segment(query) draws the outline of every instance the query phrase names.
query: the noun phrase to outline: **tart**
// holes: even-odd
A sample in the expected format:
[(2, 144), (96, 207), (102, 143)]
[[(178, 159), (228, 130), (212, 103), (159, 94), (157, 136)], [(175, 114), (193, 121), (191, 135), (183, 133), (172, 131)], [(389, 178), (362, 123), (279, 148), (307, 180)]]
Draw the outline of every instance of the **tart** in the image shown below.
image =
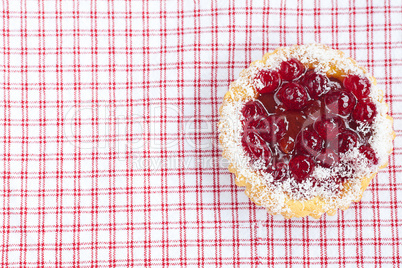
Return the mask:
[(359, 67), (353, 59), (344, 56), (344, 53), (320, 44), (280, 47), (273, 52), (265, 54), (261, 60), (251, 63), (250, 67), (242, 71), (239, 78), (231, 84), (220, 108), (219, 133), (219, 141), (225, 158), (229, 160), (229, 171), (235, 174), (237, 186), (246, 186), (245, 194), (256, 204), (265, 207), (270, 215), (280, 214), (287, 218), (311, 216), (318, 219), (324, 213), (334, 215), (338, 208), (345, 211), (352, 202), (358, 202), (370, 182), (380, 169), (386, 167), (388, 157), (392, 150), (392, 142), (395, 136), (392, 126), (392, 118), (387, 114), (388, 107), (383, 98), (383, 91), (377, 87), (375, 78), (369, 75), (366, 69)]

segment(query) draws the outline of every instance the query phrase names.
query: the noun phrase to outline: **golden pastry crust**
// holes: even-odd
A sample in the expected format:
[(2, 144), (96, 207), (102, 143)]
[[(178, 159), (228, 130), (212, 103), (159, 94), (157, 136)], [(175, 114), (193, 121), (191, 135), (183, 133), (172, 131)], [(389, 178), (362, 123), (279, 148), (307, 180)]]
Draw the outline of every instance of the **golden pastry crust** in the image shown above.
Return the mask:
[[(346, 210), (349, 206), (351, 202), (332, 202), (320, 196), (316, 196), (307, 200), (295, 200), (285, 195), (283, 202), (285, 209), (278, 210), (271, 205), (275, 200), (273, 197), (274, 193), (270, 192), (262, 180), (261, 176), (255, 171), (249, 172), (245, 175), (238, 163), (234, 163), (230, 156), (231, 153), (227, 144), (225, 144), (225, 137), (230, 130), (220, 127), (220, 136), (219, 141), (223, 150), (223, 157), (227, 158), (230, 162), (228, 170), (236, 176), (235, 183), (239, 186), (246, 187), (245, 192), (248, 197), (257, 205), (263, 206), (267, 209), (268, 213), (274, 215), (281, 214), (286, 218), (310, 216), (317, 219), (321, 217), (322, 214), (326, 213), (331, 216), (336, 214), (337, 209)], [(265, 54), (261, 60), (252, 62), (249, 68), (244, 70), (240, 73), (240, 77), (245, 77), (252, 80), (250, 69), (255, 66), (264, 66), (270, 68), (269, 58), (277, 56), (292, 56), (296, 55), (310, 57), (306, 53), (309, 45), (319, 49), (321, 53), (326, 51), (330, 52), (334, 55), (333, 60), (322, 68), (328, 77), (333, 77), (342, 81), (344, 77), (347, 73), (339, 62), (346, 60), (353, 68), (357, 68), (371, 79), (372, 85), (376, 85), (376, 81), (374, 77), (368, 75), (366, 69), (358, 66), (353, 59), (345, 57), (343, 52), (332, 49), (324, 45), (314, 44), (303, 46), (281, 47), (272, 52)], [(257, 90), (250, 91), (250, 87), (246, 88), (242, 84), (235, 81), (231, 85), (229, 90), (224, 97), (223, 103), (219, 110), (221, 117), (225, 114), (224, 109), (228, 104), (236, 102), (242, 102), (258, 96)], [(344, 186), (338, 196), (341, 199), (348, 195), (352, 188), (355, 193), (352, 201), (357, 202), (361, 200), (363, 193), (377, 173), (379, 169), (386, 167), (386, 163), (379, 167), (377, 171), (373, 172), (366, 176), (359, 178), (360, 182), (359, 189), (347, 182), (342, 186)], [(308, 62), (303, 64), (309, 68), (316, 68), (320, 63), (315, 58)], [(383, 95), (382, 90), (375, 99), (379, 103), (384, 104)], [(392, 153), (392, 141), (395, 137), (395, 131), (390, 132), (391, 149), (388, 153)], [(392, 118), (386, 114), (386, 118), (392, 125)]]

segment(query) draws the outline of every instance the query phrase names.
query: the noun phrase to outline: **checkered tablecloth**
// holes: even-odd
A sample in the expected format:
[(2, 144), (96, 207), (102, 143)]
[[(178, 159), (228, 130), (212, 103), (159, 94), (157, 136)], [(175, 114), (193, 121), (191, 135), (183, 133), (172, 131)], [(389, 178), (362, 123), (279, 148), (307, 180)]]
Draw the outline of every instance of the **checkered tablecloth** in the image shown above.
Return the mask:
[[(400, 267), (402, 250), (402, 141), (402, 3), (398, 0), (371, 0), (329, 1), (319, 0), (159, 1), (77, 1), (35, 1), (3, 0), (1, 4), (0, 69), (0, 172), (1, 176), (0, 219), (0, 267), (332, 267)], [(332, 217), (284, 220), (281, 216), (271, 216), (248, 200), (242, 189), (236, 186), (218, 147), (217, 136), (218, 108), (229, 85), (250, 62), (261, 58), (264, 53), (280, 46), (319, 42), (344, 51), (372, 73), (384, 89), (397, 135), (394, 152), (389, 159), (389, 167), (379, 173), (365, 193), (361, 202)]]

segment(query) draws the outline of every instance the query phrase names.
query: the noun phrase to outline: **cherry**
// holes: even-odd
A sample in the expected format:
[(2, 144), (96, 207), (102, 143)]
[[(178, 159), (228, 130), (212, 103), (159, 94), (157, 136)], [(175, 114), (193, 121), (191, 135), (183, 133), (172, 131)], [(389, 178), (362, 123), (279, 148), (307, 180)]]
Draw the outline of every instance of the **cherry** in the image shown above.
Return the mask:
[(305, 69), (304, 65), (298, 60), (294, 58), (282, 62), (280, 66), (279, 72), (282, 78), (283, 79), (289, 81), (293, 80), (301, 76), (303, 73)]
[(314, 127), (318, 134), (324, 139), (331, 139), (335, 138), (337, 134), (341, 132), (345, 127), (345, 123), (344, 123), (343, 119), (338, 116), (334, 116), (336, 117), (328, 118), (322, 117), (321, 120), (316, 121), (314, 125)]
[(262, 82), (257, 84), (258, 88), (258, 92), (262, 94), (263, 93), (268, 93), (272, 92), (276, 89), (277, 89), (280, 83), (281, 82), (280, 77), (278, 72), (273, 70), (261, 70), (257, 75), (255, 79), (256, 80), (260, 80), (258, 81)]
[(262, 103), (258, 100), (251, 100), (244, 105), (241, 111), (244, 117), (246, 118), (253, 117), (257, 115), (266, 115), (267, 113)]
[(352, 111), (356, 104), (356, 100), (355, 96), (351, 93), (343, 90), (339, 91), (337, 91), (331, 92), (325, 95), (324, 99), (326, 106), (326, 107), (330, 112), (341, 116), (345, 116), (349, 115)]
[(244, 132), (243, 135), (242, 139), (242, 143), (243, 147), (249, 156), (250, 157), (254, 160), (259, 160), (259, 159), (263, 160), (266, 165), (271, 161), (271, 158), (272, 154), (270, 149), (265, 142), (259, 135), (254, 132)]
[(337, 154), (332, 150), (328, 148), (328, 149), (325, 150), (325, 152), (321, 153), (316, 157), (316, 161), (320, 163), (322, 166), (327, 168), (331, 167), (339, 161), (339, 158)]
[(294, 157), (289, 161), (289, 168), (296, 181), (296, 182), (300, 183), (304, 181), (312, 172), (315, 166), (315, 164), (313, 160), (309, 157), (302, 155), (298, 155)]
[(302, 86), (298, 84), (294, 83), (287, 83), (281, 87), (277, 93), (277, 97), (283, 104), (288, 110), (299, 110), (304, 107), (307, 103), (309, 98), (306, 89)]
[(359, 100), (363, 99), (368, 97), (370, 92), (370, 82), (367, 77), (363, 77), (356, 75), (347, 75), (343, 81), (343, 83), (344, 87), (354, 94)]
[(259, 133), (257, 134), (266, 141), (270, 142), (271, 140), (272, 142), (273, 135), (271, 129), (271, 123), (268, 117), (262, 116), (256, 116), (258, 117), (253, 117), (249, 118), (245, 121), (244, 122), (244, 126), (243, 128), (244, 132), (252, 132)]
[(327, 92), (329, 88), (327, 86), (328, 82), (328, 78), (325, 76), (321, 74), (317, 73), (313, 71), (308, 71), (304, 77), (302, 79), (301, 84), (305, 86), (311, 98), (315, 99), (316, 98)]
[(374, 150), (368, 145), (363, 145), (359, 148), (359, 152), (363, 154), (369, 161), (371, 163), (375, 165), (378, 164), (378, 159)]
[[(357, 146), (359, 139), (359, 137), (354, 131), (350, 130), (346, 130), (338, 135), (337, 138), (337, 148), (339, 153), (345, 153), (350, 150)], [(333, 143), (335, 142), (334, 140)], [(334, 143), (333, 146), (334, 148)]]
[(277, 163), (274, 168), (270, 172), (273, 177), (275, 181), (282, 181), (286, 180), (289, 176), (289, 169), (288, 165), (282, 162), (278, 163)]
[(356, 105), (355, 109), (352, 113), (353, 118), (357, 121), (364, 122), (369, 124), (373, 122), (375, 117), (377, 114), (377, 110), (375, 104), (369, 101), (359, 101)]
[(297, 137), (297, 142), (298, 150), (301, 152), (305, 152), (309, 154), (314, 156), (322, 152), (324, 148), (324, 140), (320, 136), (312, 127), (308, 127), (308, 128), (302, 131)]

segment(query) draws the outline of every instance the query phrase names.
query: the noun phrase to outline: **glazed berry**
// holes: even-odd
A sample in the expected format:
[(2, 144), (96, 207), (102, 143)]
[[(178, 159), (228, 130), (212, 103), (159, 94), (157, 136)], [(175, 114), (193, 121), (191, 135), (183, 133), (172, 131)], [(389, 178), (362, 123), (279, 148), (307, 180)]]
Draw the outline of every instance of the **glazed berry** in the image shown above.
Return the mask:
[(345, 129), (345, 123), (342, 118), (338, 117), (340, 116), (334, 116), (336, 117), (328, 118), (322, 117), (321, 120), (316, 121), (314, 125), (314, 127), (318, 134), (324, 139), (329, 139), (331, 140), (336, 137), (337, 134), (341, 132)]
[(320, 137), (320, 135), (311, 127), (309, 127), (303, 131), (299, 134), (297, 138), (297, 142), (298, 150), (301, 152), (307, 153), (314, 156), (320, 153), (324, 150), (325, 146), (325, 144), (324, 139)]
[(367, 77), (363, 77), (356, 75), (350, 75), (346, 76), (343, 82), (344, 87), (352, 93), (360, 100), (368, 97), (370, 92), (370, 82)]
[(245, 118), (253, 117), (257, 115), (265, 116), (267, 113), (263, 105), (259, 100), (254, 100), (256, 101), (250, 101), (245, 104), (242, 109), (242, 113)]
[(355, 97), (352, 93), (343, 90), (339, 91), (331, 92), (325, 95), (324, 99), (326, 107), (331, 113), (343, 116), (347, 116), (351, 113), (354, 108), (356, 104), (356, 99)]
[(339, 153), (345, 153), (350, 150), (357, 146), (357, 145), (359, 141), (359, 137), (354, 131), (350, 130), (346, 130), (338, 135), (336, 140), (332, 140), (332, 147), (338, 150)]
[(245, 133), (248, 132), (254, 132), (258, 134), (260, 136), (266, 141), (270, 142), (273, 138), (272, 132), (271, 129), (271, 123), (269, 119), (267, 117), (263, 116), (255, 116), (257, 117), (252, 117), (247, 120), (244, 121), (244, 126), (243, 128)]
[(270, 149), (266, 143), (259, 135), (254, 132), (244, 132), (243, 134), (242, 141), (242, 145), (245, 150), (251, 159), (256, 160), (262, 160), (267, 166), (271, 159), (272, 154)]
[(313, 160), (309, 157), (303, 155), (299, 155), (292, 158), (289, 163), (289, 168), (292, 175), (294, 176), (295, 180), (299, 183), (303, 182), (312, 172), (315, 166), (315, 164)]
[(321, 74), (317, 73), (313, 71), (308, 71), (304, 77), (303, 77), (301, 82), (306, 88), (311, 98), (315, 99), (325, 93), (329, 90), (329, 87), (327, 86), (328, 82), (328, 78), (325, 76)]
[(298, 60), (294, 58), (292, 58), (288, 60), (281, 63), (279, 72), (282, 79), (285, 80), (290, 81), (295, 79), (299, 77), (304, 73), (305, 69), (304, 65)]
[(307, 103), (309, 99), (308, 93), (304, 87), (296, 83), (287, 83), (282, 86), (277, 93), (277, 97), (283, 104), (288, 110), (299, 110), (303, 108)]
[(370, 163), (375, 165), (378, 164), (378, 159), (375, 152), (371, 147), (367, 145), (364, 145), (359, 148), (359, 152), (363, 154), (368, 160)]
[(316, 160), (320, 165), (327, 168), (331, 167), (335, 164), (338, 163), (339, 159), (338, 155), (332, 150), (330, 149), (326, 149), (324, 152), (317, 155)]
[(375, 104), (369, 101), (359, 101), (356, 105), (355, 109), (352, 113), (353, 118), (357, 121), (366, 123), (370, 123), (369, 124), (373, 122), (375, 117), (377, 114), (377, 110)]
[(261, 70), (257, 75), (255, 79), (255, 81), (259, 81), (261, 83), (257, 83), (257, 89), (259, 93), (269, 93), (275, 91), (278, 87), (280, 83), (281, 82), (280, 77), (278, 72), (273, 70)]
[(273, 177), (275, 181), (282, 181), (286, 180), (289, 176), (289, 168), (287, 164), (283, 163), (277, 163), (274, 168), (270, 172)]

